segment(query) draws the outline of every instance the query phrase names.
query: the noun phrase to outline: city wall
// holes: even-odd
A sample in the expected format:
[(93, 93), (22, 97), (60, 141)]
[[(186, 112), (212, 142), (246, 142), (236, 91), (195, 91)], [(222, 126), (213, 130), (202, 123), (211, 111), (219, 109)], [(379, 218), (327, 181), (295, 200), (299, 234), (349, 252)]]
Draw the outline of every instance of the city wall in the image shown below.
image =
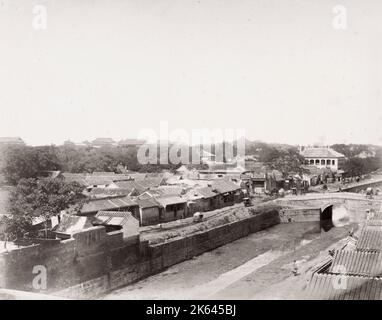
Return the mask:
[[(72, 298), (92, 298), (107, 292), (164, 270), (168, 267), (253, 233), (280, 223), (280, 218), (277, 209), (268, 210), (245, 219), (163, 243), (154, 245), (150, 245), (146, 242), (135, 239), (123, 239), (122, 232), (106, 233), (104, 227), (95, 227), (83, 232), (76, 233), (73, 238), (54, 245), (36, 245), (12, 251), (0, 255), (0, 287), (44, 293), (51, 293), (61, 296)], [(37, 289), (33, 286), (33, 280), (36, 276), (32, 269), (39, 265), (45, 266), (47, 273), (47, 290)]]
[(359, 223), (364, 221), (366, 218), (366, 210), (373, 210), (377, 212), (381, 209), (382, 204), (382, 200), (378, 199), (369, 199), (364, 196), (345, 193), (325, 194), (314, 196), (289, 197), (277, 199), (273, 202), (283, 207), (315, 208), (319, 208), (329, 203), (333, 205), (333, 209), (340, 207), (344, 207), (348, 211), (351, 222)]
[(342, 191), (351, 192), (357, 193), (363, 190), (365, 190), (369, 187), (374, 188), (382, 188), (382, 180), (379, 180), (375, 181), (360, 183), (356, 185), (342, 188)]

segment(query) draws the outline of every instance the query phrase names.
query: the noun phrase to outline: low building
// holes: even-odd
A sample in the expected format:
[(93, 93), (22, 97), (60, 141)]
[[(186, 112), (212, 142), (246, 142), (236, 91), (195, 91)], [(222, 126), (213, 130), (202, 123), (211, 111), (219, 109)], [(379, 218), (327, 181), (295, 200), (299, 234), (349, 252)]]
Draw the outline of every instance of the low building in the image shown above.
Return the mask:
[(214, 210), (218, 208), (219, 199), (218, 201), (219, 194), (212, 191), (212, 187), (201, 187), (189, 190), (186, 196), (188, 203), (187, 203), (189, 215), (191, 215), (197, 212), (202, 212)]
[(325, 167), (321, 168), (319, 168), (313, 165), (305, 165), (301, 167), (306, 171), (303, 175), (303, 180), (308, 182), (309, 186), (314, 186), (319, 184), (322, 183), (327, 183), (333, 179), (334, 175), (331, 169)]
[(181, 219), (187, 217), (187, 199), (179, 196), (165, 196), (161, 197), (156, 197), (155, 200), (160, 204), (162, 208), (159, 218), (160, 222), (166, 222)]
[(133, 216), (131, 212), (125, 211), (99, 211), (96, 215), (92, 225), (100, 226), (104, 226), (107, 233), (122, 230), (123, 234), (123, 238), (130, 238), (139, 236), (139, 220)]
[(91, 145), (94, 147), (110, 146), (115, 145), (116, 145), (116, 142), (111, 138), (96, 138), (96, 139), (92, 141)]
[(164, 179), (160, 177), (156, 178), (147, 178), (137, 181), (133, 180), (127, 181), (117, 181), (113, 183), (119, 188), (134, 190), (134, 189), (140, 194), (152, 188), (155, 188), (161, 186), (159, 185), (164, 185)]
[(63, 214), (61, 217), (61, 220), (58, 225), (57, 225), (51, 230), (56, 234), (57, 238), (63, 239), (67, 239), (71, 238), (74, 233), (79, 231), (88, 229), (93, 227), (92, 222), (92, 218), (91, 218), (84, 216), (79, 216), (67, 214)]
[(136, 200), (139, 206), (140, 214), (139, 218), (141, 227), (142, 226), (157, 224), (161, 221), (160, 220), (161, 205), (152, 197), (148, 198), (141, 199), (139, 198)]
[(146, 142), (145, 140), (135, 139), (123, 139), (118, 142), (118, 145), (125, 147), (139, 147), (145, 144)]
[(243, 194), (242, 190), (240, 186), (230, 181), (226, 180), (214, 180), (211, 185), (212, 191), (218, 194), (219, 195), (218, 200), (218, 207), (223, 207), (233, 205), (233, 204), (241, 202), (243, 199)]
[(0, 137), (0, 146), (7, 145), (20, 145), (24, 146), (25, 144), (25, 142), (19, 137)]
[[(128, 211), (132, 213), (135, 218), (139, 219), (139, 208), (138, 204), (134, 200), (127, 196), (125, 197), (114, 197), (92, 200), (87, 202), (80, 208), (79, 212), (74, 212), (75, 214), (83, 216), (92, 216), (96, 215), (100, 211)], [(77, 207), (73, 207), (69, 210), (75, 211)]]

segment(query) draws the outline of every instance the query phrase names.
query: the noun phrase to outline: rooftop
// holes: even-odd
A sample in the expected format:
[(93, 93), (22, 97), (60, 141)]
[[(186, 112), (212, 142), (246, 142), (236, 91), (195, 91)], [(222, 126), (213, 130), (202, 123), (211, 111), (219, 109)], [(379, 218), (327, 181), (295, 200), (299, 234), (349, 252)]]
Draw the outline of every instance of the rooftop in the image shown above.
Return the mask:
[(373, 276), (382, 276), (382, 256), (380, 252), (369, 252), (346, 250), (339, 250), (335, 252), (333, 261), (330, 268), (329, 273), (342, 274), (354, 275)]
[(216, 190), (219, 193), (225, 193), (235, 191), (241, 189), (241, 187), (233, 182), (226, 180), (214, 180), (212, 183), (212, 190)]
[(78, 216), (66, 214), (65, 213), (62, 217), (61, 221), (53, 231), (58, 232), (56, 233), (61, 233), (70, 235), (77, 231), (93, 227), (92, 223), (91, 222), (88, 217)]
[(117, 143), (120, 145), (139, 146), (142, 145), (146, 143), (146, 141), (138, 139), (124, 139), (120, 141)]
[(159, 203), (164, 207), (168, 206), (169, 205), (185, 203), (188, 201), (186, 200), (188, 199), (177, 196), (167, 196), (163, 197), (157, 197), (156, 200)]
[(160, 205), (160, 203), (156, 201), (153, 197), (149, 198), (139, 199), (136, 200), (140, 208), (144, 209), (146, 208), (159, 207)]
[(19, 137), (0, 137), (0, 144), (20, 144), (25, 145), (25, 142)]
[[(315, 273), (308, 285), (306, 295), (308, 299), (326, 300), (330, 299), (341, 300), (382, 300), (382, 279), (378, 278), (359, 276), (341, 276), (341, 280), (346, 281), (346, 286), (341, 286), (339, 282), (338, 275), (330, 274), (325, 274)], [(338, 288), (333, 285), (334, 284), (338, 284)]]
[(382, 247), (382, 231), (380, 227), (378, 226), (367, 226), (362, 229), (361, 233), (357, 242), (357, 250), (370, 251), (380, 251)]
[(125, 196), (127, 197), (118, 197), (103, 199), (91, 200), (83, 205), (83, 206), (80, 211), (82, 215), (83, 214), (92, 213), (104, 210), (122, 209), (139, 205), (129, 197)]
[(305, 157), (306, 158), (342, 158), (346, 157), (342, 154), (330, 148), (322, 147), (315, 147), (311, 148), (307, 148), (301, 152), (301, 156)]
[(132, 222), (135, 224), (139, 222), (138, 221), (130, 212), (124, 211), (99, 211), (96, 215), (95, 217), (96, 219), (94, 223), (95, 224), (107, 225), (122, 226), (127, 223)]

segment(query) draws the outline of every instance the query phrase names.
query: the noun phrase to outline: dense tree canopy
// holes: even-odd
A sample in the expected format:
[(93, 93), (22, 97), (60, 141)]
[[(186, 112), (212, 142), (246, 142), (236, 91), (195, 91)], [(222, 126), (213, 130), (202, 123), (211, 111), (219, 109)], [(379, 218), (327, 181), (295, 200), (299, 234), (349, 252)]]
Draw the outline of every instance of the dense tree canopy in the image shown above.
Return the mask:
[(34, 218), (41, 217), (46, 220), (58, 214), (63, 210), (67, 208), (71, 205), (81, 206), (83, 202), (84, 197), (82, 193), (83, 187), (79, 184), (75, 182), (67, 183), (61, 179), (38, 179), (31, 178), (27, 179), (21, 179), (14, 190), (10, 194), (10, 210), (11, 218), (7, 223), (7, 232), (15, 237), (19, 237), (31, 229), (32, 223)]
[(53, 146), (34, 147), (26, 146), (11, 146), (3, 149), (2, 162), (2, 171), (7, 181), (12, 184), (16, 184), (21, 179), (26, 178), (33, 178), (37, 177), (39, 173), (48, 170), (59, 170), (61, 166), (57, 154), (57, 148)]

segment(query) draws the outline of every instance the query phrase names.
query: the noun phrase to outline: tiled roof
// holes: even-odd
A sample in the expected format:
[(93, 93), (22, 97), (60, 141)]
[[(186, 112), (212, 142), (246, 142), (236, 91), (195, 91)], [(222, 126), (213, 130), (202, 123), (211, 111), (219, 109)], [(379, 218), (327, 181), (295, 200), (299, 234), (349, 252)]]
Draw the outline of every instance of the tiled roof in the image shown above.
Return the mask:
[(122, 226), (127, 223), (132, 222), (135, 224), (139, 221), (129, 212), (125, 211), (99, 211), (95, 216), (96, 219), (94, 223), (95, 225), (99, 224), (103, 225), (107, 225)]
[(380, 211), (378, 212), (376, 212), (370, 215), (368, 220), (367, 223), (368, 226), (382, 226), (382, 212)]
[(124, 196), (128, 195), (131, 191), (131, 189), (111, 188), (94, 188), (87, 194), (91, 197), (96, 197), (119, 196)]
[(77, 231), (93, 227), (93, 226), (90, 220), (86, 217), (64, 214), (61, 219), (61, 221), (58, 225), (54, 230), (56, 232), (70, 235)]
[(344, 155), (332, 149), (328, 148), (308, 148), (301, 152), (301, 156), (305, 157), (306, 158), (340, 158), (345, 157)]
[(92, 200), (84, 204), (80, 211), (83, 214), (101, 211), (104, 210), (109, 210), (126, 208), (134, 206), (135, 206), (139, 205), (129, 197), (121, 197), (119, 198), (114, 198), (102, 199)]
[(79, 183), (84, 186), (101, 185), (108, 185), (115, 181), (122, 181), (131, 179), (129, 175), (122, 174), (104, 173), (89, 174), (75, 173), (70, 173), (64, 172), (62, 174), (67, 182), (70, 182), (75, 181)]
[(211, 187), (202, 187), (200, 188), (196, 188), (196, 191), (200, 194), (205, 198), (211, 198), (216, 196), (217, 194), (215, 191), (214, 193)]
[(139, 198), (136, 200), (140, 208), (144, 209), (147, 208), (157, 207), (161, 206), (161, 204), (157, 202), (154, 198), (150, 198), (140, 199)]
[(87, 176), (85, 179), (86, 182), (88, 186), (99, 185), (109, 185), (113, 183), (113, 179), (109, 177), (98, 176), (96, 175), (94, 176)]
[(372, 251), (381, 251), (382, 247), (382, 231), (380, 227), (376, 226), (368, 226), (363, 228), (357, 242), (357, 250)]
[(309, 299), (328, 300), (382, 300), (382, 279), (378, 278), (355, 276), (337, 275), (314, 273), (306, 289), (305, 297)]
[(114, 183), (120, 188), (129, 189), (135, 189), (139, 191), (144, 191), (154, 187), (157, 187), (162, 183), (163, 179), (161, 178), (148, 178), (143, 180), (135, 181), (132, 180), (128, 181), (118, 181)]
[(373, 276), (382, 276), (382, 254), (378, 252), (350, 251), (351, 250), (339, 250), (335, 252), (334, 258), (329, 270), (329, 273), (342, 274), (354, 275)]
[(217, 191), (219, 193), (225, 193), (235, 191), (241, 189), (238, 185), (230, 181), (224, 180), (214, 180), (212, 183), (212, 189)]
[(167, 196), (165, 197), (159, 197), (155, 198), (157, 202), (161, 204), (164, 208), (165, 207), (168, 205), (179, 204), (188, 202), (186, 198), (182, 198), (177, 196)]
[(178, 186), (160, 186), (149, 191), (149, 193), (152, 193), (161, 196), (171, 196), (169, 195), (175, 196), (179, 196), (185, 193), (185, 188)]

